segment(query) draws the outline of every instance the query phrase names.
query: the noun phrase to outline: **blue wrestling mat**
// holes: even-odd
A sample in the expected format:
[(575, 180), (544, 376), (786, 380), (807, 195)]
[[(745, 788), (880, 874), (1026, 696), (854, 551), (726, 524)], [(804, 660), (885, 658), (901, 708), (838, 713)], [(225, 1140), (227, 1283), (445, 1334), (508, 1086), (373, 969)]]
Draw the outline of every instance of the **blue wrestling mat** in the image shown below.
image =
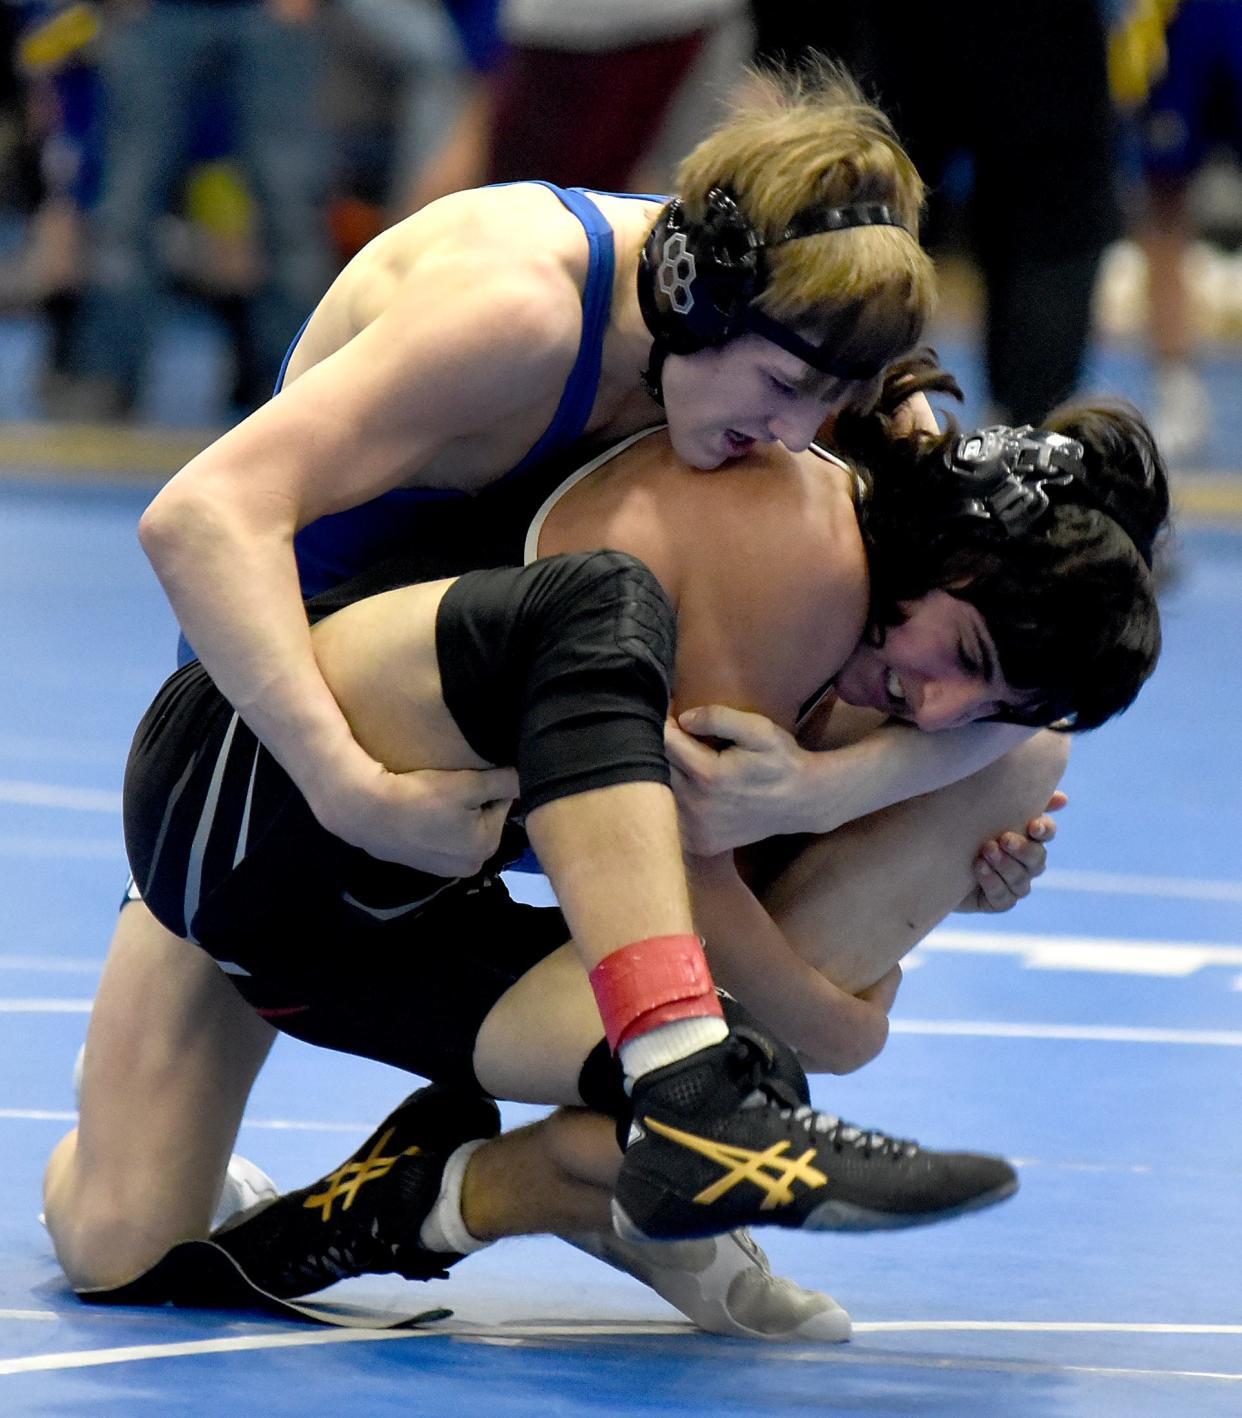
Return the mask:
[[(627, 1418), (637, 1414), (993, 1418), (1208, 1418), (1242, 1413), (1242, 1226), (1242, 1139), (1237, 1100), (1242, 1051), (1242, 766), (1236, 707), (1242, 700), (1242, 532), (1193, 522), (1182, 529), (1178, 579), (1166, 597), (1166, 658), (1132, 712), (1075, 748), (1052, 866), (1029, 902), (1004, 918), (956, 917), (911, 957), (886, 1054), (855, 1077), (817, 1083), (818, 1105), (926, 1142), (999, 1150), (1017, 1160), (1023, 1188), (1009, 1204), (940, 1228), (876, 1236), (763, 1236), (776, 1267), (832, 1294), (855, 1316), (855, 1338), (844, 1347), (765, 1346), (699, 1335), (643, 1287), (558, 1242), (502, 1243), (432, 1285), (355, 1281), (350, 1296), (403, 1311), (447, 1305), (453, 1319), (411, 1332), (331, 1331), (238, 1316), (84, 1308), (68, 1293), (37, 1217), (45, 1156), (75, 1117), (70, 1080), (124, 873), (118, 807), (129, 732), (172, 661), (173, 627), (134, 538), (135, 521), (150, 491), (107, 485), (71, 486), (13, 477), (0, 482), (0, 578), (9, 612), (0, 623), (0, 1132), (5, 1162), (0, 1189), (0, 1413), (7, 1415), (266, 1414)], [(374, 1064), (321, 1054), (283, 1038), (257, 1087), (239, 1147), (289, 1187), (337, 1163), (408, 1089), (406, 1078)]]

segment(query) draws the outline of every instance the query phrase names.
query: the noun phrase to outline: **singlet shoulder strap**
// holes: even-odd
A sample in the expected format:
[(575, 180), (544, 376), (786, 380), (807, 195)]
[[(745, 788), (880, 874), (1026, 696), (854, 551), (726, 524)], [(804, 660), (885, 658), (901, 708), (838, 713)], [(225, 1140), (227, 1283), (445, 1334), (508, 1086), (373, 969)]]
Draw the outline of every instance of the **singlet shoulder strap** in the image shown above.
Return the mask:
[(577, 356), (551, 423), (510, 475), (542, 460), (555, 450), (575, 442), (584, 433), (598, 390), (602, 361), (602, 347), (610, 316), (616, 264), (615, 247), (611, 226), (584, 189), (567, 189), (541, 181), (581, 223), (588, 239), (588, 268), (582, 296), (582, 330)]
[(539, 539), (544, 524), (551, 510), (570, 489), (633, 445), (668, 425), (661, 423), (637, 431), (602, 451), (558, 483), (545, 498), (533, 516), (524, 540), (523, 557), (524, 564), (529, 564), (538, 558)]

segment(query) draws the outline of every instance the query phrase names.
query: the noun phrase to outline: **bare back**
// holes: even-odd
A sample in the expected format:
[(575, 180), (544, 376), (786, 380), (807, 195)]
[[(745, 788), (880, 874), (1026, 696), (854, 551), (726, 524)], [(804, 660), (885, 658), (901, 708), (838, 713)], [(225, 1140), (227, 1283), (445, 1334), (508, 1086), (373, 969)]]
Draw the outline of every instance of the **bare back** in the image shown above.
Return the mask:
[(651, 567), (677, 605), (679, 638), (676, 689), (677, 708), (710, 702), (755, 711), (791, 729), (801, 706), (828, 682), (855, 647), (864, 629), (869, 590), (865, 556), (854, 510), (852, 476), (843, 466), (812, 453), (795, 455), (774, 444), (710, 474), (696, 471), (674, 459), (664, 432), (641, 441), (571, 488), (550, 512), (540, 535), (539, 555), (609, 546), (636, 554)]
[[(554, 504), (539, 533), (540, 556), (610, 547), (637, 555), (653, 570), (677, 607), (678, 635), (675, 699), (678, 708), (718, 702), (762, 713), (791, 729), (800, 706), (835, 674), (862, 634), (868, 599), (866, 564), (852, 499), (852, 475), (839, 465), (813, 454), (793, 455), (776, 446), (713, 473), (694, 472), (674, 458), (662, 431), (642, 439), (576, 483)], [(355, 602), (314, 627), (316, 656), (359, 741), (391, 769), (481, 767), (451, 720), (440, 696), (433, 624), (447, 582), (439, 581), (390, 591)]]

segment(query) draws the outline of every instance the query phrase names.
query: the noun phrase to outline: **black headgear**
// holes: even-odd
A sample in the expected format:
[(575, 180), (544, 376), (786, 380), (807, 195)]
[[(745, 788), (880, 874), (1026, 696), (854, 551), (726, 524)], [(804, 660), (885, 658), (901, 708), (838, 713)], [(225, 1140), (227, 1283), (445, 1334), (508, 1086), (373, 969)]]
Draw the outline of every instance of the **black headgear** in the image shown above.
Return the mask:
[(878, 367), (841, 363), (825, 346), (815, 346), (785, 325), (753, 307), (768, 279), (766, 252), (775, 246), (827, 232), (872, 225), (905, 226), (889, 206), (878, 203), (835, 207), (815, 204), (798, 212), (776, 239), (765, 242), (728, 189), (712, 188), (707, 194), (703, 218), (689, 218), (682, 198), (675, 198), (663, 208), (641, 252), (638, 271), (638, 297), (643, 317), (655, 341), (647, 380), (658, 388), (660, 368), (667, 353), (691, 354), (749, 332), (761, 334), (823, 372), (849, 381), (870, 378), (879, 372)]
[(989, 521), (1012, 537), (1025, 536), (1050, 507), (1049, 487), (1065, 487), (1082, 471), (1083, 446), (1079, 441), (1054, 433), (1036, 432), (1030, 427), (991, 426), (950, 440), (945, 451), (946, 466), (961, 480), (961, 498), (952, 518)]
[(1150, 569), (1151, 559), (1139, 539), (1113, 507), (1106, 506), (1092, 492), (1085, 477), (1083, 444), (1078, 440), (1054, 432), (998, 425), (950, 439), (945, 451), (946, 466), (961, 482), (961, 499), (950, 518), (986, 521), (1009, 537), (1024, 537), (1035, 527), (1054, 502), (1071, 502), (1096, 509), (1113, 520), (1133, 542)]

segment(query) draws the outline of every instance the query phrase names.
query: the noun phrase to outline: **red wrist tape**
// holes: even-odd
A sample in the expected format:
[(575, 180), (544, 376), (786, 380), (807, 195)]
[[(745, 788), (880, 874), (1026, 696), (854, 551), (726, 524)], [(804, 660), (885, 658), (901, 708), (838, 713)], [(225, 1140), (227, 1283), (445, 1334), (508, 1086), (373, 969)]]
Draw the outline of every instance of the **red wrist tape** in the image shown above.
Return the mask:
[(700, 939), (690, 933), (649, 938), (611, 952), (590, 973), (590, 979), (610, 1047), (615, 1054), (622, 1044), (663, 1024), (691, 1018), (724, 1016)]

